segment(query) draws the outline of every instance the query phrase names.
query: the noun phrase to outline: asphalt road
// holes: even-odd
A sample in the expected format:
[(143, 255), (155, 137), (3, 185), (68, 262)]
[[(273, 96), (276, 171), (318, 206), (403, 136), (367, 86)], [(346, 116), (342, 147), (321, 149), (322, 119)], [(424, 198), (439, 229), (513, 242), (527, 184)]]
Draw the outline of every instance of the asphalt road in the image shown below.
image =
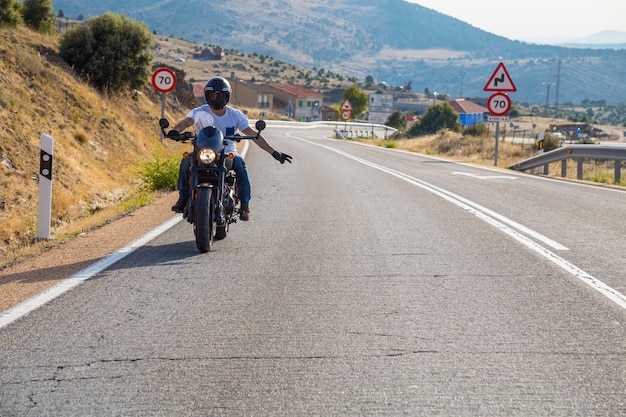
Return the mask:
[(253, 181), (252, 221), (234, 224), (226, 240), (216, 243), (211, 253), (198, 254), (190, 225), (182, 222), (72, 290), (0, 330), (0, 416), (54, 415), (345, 416), (439, 415), (444, 416), (619, 416), (626, 411), (626, 230), (626, 192), (454, 163), (402, 152), (328, 139), (329, 131), (270, 128), (264, 133), (279, 150), (292, 154), (295, 163), (280, 165), (254, 145), (246, 158)]

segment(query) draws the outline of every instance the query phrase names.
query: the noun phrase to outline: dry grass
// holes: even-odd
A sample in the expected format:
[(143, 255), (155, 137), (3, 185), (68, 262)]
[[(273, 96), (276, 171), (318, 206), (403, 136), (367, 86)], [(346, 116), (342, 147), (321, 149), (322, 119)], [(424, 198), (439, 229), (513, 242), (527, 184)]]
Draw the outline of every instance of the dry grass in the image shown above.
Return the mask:
[[(436, 134), (406, 139), (384, 140), (380, 139), (367, 141), (372, 144), (394, 148), (466, 162), (494, 166), (495, 144), (494, 139), (489, 137), (480, 137), (466, 136), (450, 131), (442, 131)], [(528, 144), (524, 145), (499, 142), (498, 147), (498, 166), (503, 168), (528, 157), (532, 156), (535, 151), (532, 146)]]
[(40, 135), (44, 133), (54, 137), (52, 231), (55, 238), (74, 235), (133, 208), (129, 201), (144, 205), (146, 200), (134, 197), (142, 191), (130, 169), (136, 161), (149, 158), (157, 147), (164, 148), (166, 152), (180, 152), (181, 147), (171, 142), (160, 144), (157, 140), (157, 123), (161, 106), (140, 95), (139, 100), (105, 97), (76, 78), (70, 69), (57, 56), (57, 38), (36, 33), (24, 28), (16, 30), (0, 29), (0, 118), (6, 127), (0, 131), (0, 260), (0, 268), (19, 258), (22, 254), (37, 251), (51, 243), (30, 244), (37, 233), (37, 221)]
[[(155, 95), (149, 83), (137, 100), (105, 96), (77, 78), (58, 56), (58, 38), (37, 33), (23, 27), (16, 30), (0, 29), (0, 117), (6, 127), (0, 130), (0, 269), (51, 246), (105, 223), (151, 201), (155, 197), (144, 190), (135, 169), (139, 162), (152, 158), (157, 152), (163, 155), (180, 155), (188, 146), (168, 141), (158, 142), (158, 119), (161, 113), (160, 96)], [(54, 138), (52, 229), (52, 241), (36, 241), (37, 229), (40, 136), (42, 132)], [(186, 53), (201, 47), (189, 42), (160, 38), (167, 44), (160, 47), (170, 61), (181, 54), (180, 48), (187, 48)], [(166, 118), (177, 121), (189, 108), (173, 98), (167, 102)], [(194, 71), (206, 78), (213, 69), (205, 63), (195, 62)], [(257, 111), (249, 111), (250, 118), (260, 117)]]
[[(491, 137), (486, 136), (480, 137), (464, 136), (455, 132), (443, 131), (437, 134), (414, 138), (390, 140), (376, 139), (360, 139), (360, 141), (379, 146), (389, 147), (465, 162), (488, 166), (494, 166), (495, 158), (495, 140)], [(523, 144), (499, 141), (498, 146), (498, 161), (497, 166), (501, 168), (507, 168), (515, 163), (536, 155), (537, 151), (536, 147), (528, 143)], [(583, 181), (621, 186), (626, 186), (624, 181), (618, 184), (614, 184), (614, 166), (612, 161), (594, 160), (586, 160), (583, 166)], [(572, 160), (567, 160), (567, 179), (577, 179), (577, 163)], [(550, 164), (548, 176), (561, 177), (561, 163)]]

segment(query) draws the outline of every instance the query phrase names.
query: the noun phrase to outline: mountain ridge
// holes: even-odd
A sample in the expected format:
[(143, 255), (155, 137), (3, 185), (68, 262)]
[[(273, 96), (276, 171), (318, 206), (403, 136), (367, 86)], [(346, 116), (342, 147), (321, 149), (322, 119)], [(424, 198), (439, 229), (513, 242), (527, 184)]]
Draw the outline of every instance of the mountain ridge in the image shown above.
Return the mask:
[(572, 48), (577, 48), (608, 49), (626, 49), (626, 31), (608, 30), (597, 32), (586, 37), (565, 42), (560, 43), (557, 45)]
[[(545, 83), (560, 85), (552, 99), (561, 103), (604, 100), (609, 104), (622, 103), (626, 94), (626, 83), (622, 68), (626, 68), (626, 49), (577, 49), (560, 46), (538, 45), (511, 40), (489, 33), (457, 19), (416, 4), (400, 0), (360, 0), (356, 5), (347, 0), (268, 0), (252, 3), (241, 0), (232, 0), (227, 3), (210, 3), (200, 0), (163, 0), (156, 3), (145, 0), (134, 1), (108, 0), (85, 5), (79, 0), (56, 0), (55, 10), (63, 9), (65, 16), (87, 16), (98, 15), (110, 10), (146, 23), (152, 31), (201, 43), (269, 55), (301, 66), (323, 68), (363, 79), (368, 75), (392, 85), (405, 85), (410, 79), (416, 91), (426, 88), (456, 97), (486, 96), (482, 88), (499, 61), (504, 61), (519, 90), (513, 99), (533, 103), (546, 102)], [(441, 52), (433, 58), (433, 51)]]

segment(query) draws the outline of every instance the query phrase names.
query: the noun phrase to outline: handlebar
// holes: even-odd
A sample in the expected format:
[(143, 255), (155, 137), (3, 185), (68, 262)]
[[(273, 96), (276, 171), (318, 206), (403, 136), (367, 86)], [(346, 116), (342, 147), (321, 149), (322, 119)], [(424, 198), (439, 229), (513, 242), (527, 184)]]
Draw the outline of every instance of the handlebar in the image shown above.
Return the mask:
[(232, 140), (238, 142), (242, 140), (254, 140), (258, 139), (259, 133), (258, 131), (257, 135), (252, 136), (248, 135), (237, 135), (239, 134), (234, 135), (224, 136), (225, 141), (226, 140)]
[[(159, 124), (164, 137), (177, 141), (183, 141), (191, 140), (196, 138), (196, 134), (191, 132), (181, 132), (177, 135), (173, 135), (165, 131), (166, 128), (169, 127), (169, 121), (164, 118), (159, 119)], [(233, 140), (237, 142), (248, 139), (253, 140), (259, 139), (260, 132), (266, 128), (266, 123), (262, 120), (257, 120), (255, 127), (257, 131), (257, 134), (253, 136), (249, 135), (238, 135), (240, 134), (226, 136), (223, 138), (229, 140)]]

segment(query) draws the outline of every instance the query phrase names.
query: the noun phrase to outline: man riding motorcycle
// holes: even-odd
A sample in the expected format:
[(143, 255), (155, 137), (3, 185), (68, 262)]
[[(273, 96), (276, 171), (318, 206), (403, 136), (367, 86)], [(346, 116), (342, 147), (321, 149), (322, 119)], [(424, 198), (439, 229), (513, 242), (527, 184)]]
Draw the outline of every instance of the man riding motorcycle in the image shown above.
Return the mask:
[[(178, 122), (168, 134), (176, 135), (194, 124), (197, 132), (208, 126), (213, 126), (220, 130), (224, 136), (234, 135), (238, 131), (245, 135), (255, 136), (257, 132), (249, 126), (249, 120), (241, 111), (228, 106), (232, 90), (228, 81), (222, 77), (212, 77), (205, 86), (204, 93), (207, 104), (193, 109), (183, 119)], [(237, 152), (235, 141), (227, 140), (226, 151), (235, 154), (232, 168), (235, 172), (238, 189), (238, 197), (241, 201), (240, 220), (247, 221), (250, 217), (250, 210), (251, 188), (246, 165), (244, 160)], [(190, 164), (189, 158), (183, 158), (180, 165), (177, 186), (179, 194), (179, 199), (171, 209), (178, 213), (183, 212), (189, 195), (189, 189), (188, 180)], [(255, 143), (270, 154), (283, 165), (285, 161), (291, 163), (292, 156), (276, 151), (263, 136), (259, 135)]]

